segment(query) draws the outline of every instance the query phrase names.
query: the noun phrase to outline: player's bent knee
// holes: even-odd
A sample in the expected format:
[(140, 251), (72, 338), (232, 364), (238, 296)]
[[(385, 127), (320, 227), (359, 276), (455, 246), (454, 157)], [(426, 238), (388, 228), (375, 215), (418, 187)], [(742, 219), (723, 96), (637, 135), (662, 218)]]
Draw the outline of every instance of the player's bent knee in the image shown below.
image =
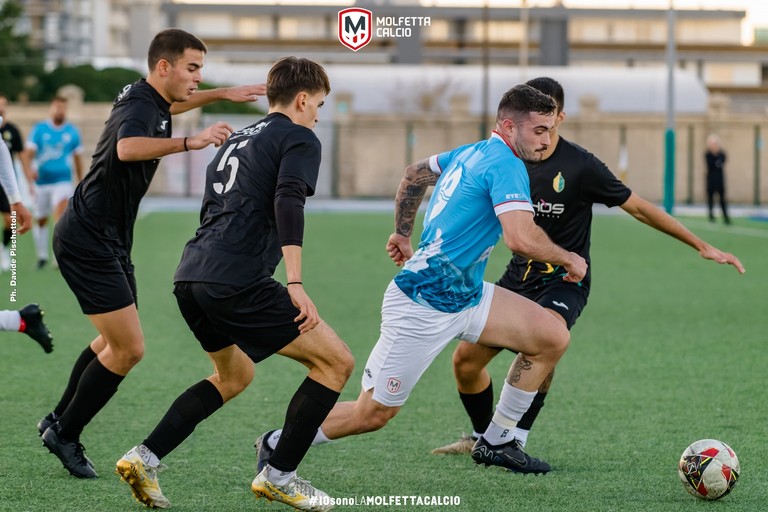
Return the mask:
[(217, 388), (222, 395), (222, 398), (226, 401), (238, 395), (249, 386), (253, 379), (253, 371), (248, 375), (238, 375), (237, 378), (225, 380), (219, 379)]
[(481, 362), (474, 358), (466, 352), (460, 353), (458, 349), (454, 354), (453, 363), (454, 372), (456, 379), (460, 382), (474, 381), (481, 372), (484, 366)]
[(387, 407), (383, 406), (377, 406), (366, 414), (364, 420), (363, 424), (365, 428), (365, 432), (370, 432), (378, 430), (382, 428), (397, 414), (398, 408)]
[(333, 352), (329, 354), (324, 358), (318, 361), (318, 365), (323, 372), (329, 374), (333, 374), (341, 378), (345, 382), (349, 379), (354, 369), (354, 357), (346, 344), (340, 340), (334, 346)]
[(139, 344), (133, 344), (118, 350), (113, 348), (113, 351), (120, 359), (123, 364), (132, 367), (138, 364), (143, 359), (144, 353), (144, 343)]
[(562, 355), (566, 350), (570, 341), (570, 333), (566, 327), (559, 323), (556, 324), (556, 329), (553, 329), (552, 334), (547, 338), (546, 345), (546, 350)]

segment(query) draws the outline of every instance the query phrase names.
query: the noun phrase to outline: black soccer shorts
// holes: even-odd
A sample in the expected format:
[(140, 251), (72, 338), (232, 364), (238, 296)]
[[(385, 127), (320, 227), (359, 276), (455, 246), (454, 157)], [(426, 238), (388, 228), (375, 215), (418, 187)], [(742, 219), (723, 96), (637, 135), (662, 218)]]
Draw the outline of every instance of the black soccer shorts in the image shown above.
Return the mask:
[(589, 289), (585, 286), (574, 283), (567, 282), (558, 278), (534, 289), (521, 288), (513, 291), (537, 303), (543, 307), (547, 308), (556, 312), (562, 316), (566, 322), (569, 330), (575, 325), (576, 321), (587, 304)]
[(128, 256), (120, 257), (106, 251), (104, 247), (80, 247), (65, 243), (55, 231), (53, 239), (53, 249), (61, 273), (68, 285), (75, 295), (83, 313), (87, 315), (112, 312), (137, 303), (137, 290), (133, 264)]
[(282, 284), (271, 279), (246, 287), (241, 287), (225, 284), (194, 282), (175, 282), (174, 292), (182, 315), (198, 341), (206, 352), (215, 352), (235, 344), (256, 363), (272, 355), (299, 337), (299, 323), (293, 320), (301, 312), (293, 305), (287, 290)]

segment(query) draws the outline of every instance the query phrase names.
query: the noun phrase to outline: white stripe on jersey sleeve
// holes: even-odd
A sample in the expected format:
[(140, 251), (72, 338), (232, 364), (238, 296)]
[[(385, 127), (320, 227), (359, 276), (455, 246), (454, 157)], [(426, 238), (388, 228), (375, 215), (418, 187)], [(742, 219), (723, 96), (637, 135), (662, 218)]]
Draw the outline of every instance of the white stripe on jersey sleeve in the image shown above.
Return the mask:
[(438, 162), (438, 155), (434, 155), (429, 158), (429, 165), (431, 170), (438, 175), (442, 175), (442, 170)]
[(497, 217), (503, 213), (510, 211), (520, 210), (525, 211), (529, 211), (534, 214), (534, 210), (530, 202), (522, 200), (512, 200), (510, 201), (506, 201), (494, 206), (494, 210)]

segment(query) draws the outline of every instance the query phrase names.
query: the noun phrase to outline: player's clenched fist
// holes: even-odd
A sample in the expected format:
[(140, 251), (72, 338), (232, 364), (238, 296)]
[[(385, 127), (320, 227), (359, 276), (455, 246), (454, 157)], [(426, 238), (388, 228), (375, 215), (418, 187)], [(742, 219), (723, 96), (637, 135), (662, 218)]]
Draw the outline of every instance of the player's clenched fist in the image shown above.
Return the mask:
[(232, 126), (224, 122), (217, 122), (196, 135), (192, 136), (187, 139), (187, 145), (188, 149), (201, 149), (206, 147), (211, 144), (218, 147), (224, 143), (229, 136), (234, 130)]

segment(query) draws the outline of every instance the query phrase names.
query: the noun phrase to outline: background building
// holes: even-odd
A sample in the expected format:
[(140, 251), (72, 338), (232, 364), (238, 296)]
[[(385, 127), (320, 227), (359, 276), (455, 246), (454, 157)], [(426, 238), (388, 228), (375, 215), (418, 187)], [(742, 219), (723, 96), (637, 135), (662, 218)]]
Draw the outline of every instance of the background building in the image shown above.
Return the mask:
[[(123, 65), (145, 72), (146, 46), (154, 33), (167, 26), (181, 27), (201, 37), (209, 47), (204, 73), (206, 81), (221, 84), (262, 82), (272, 62), (285, 55), (302, 55), (325, 64), (334, 87), (317, 130), (326, 147), (319, 195), (345, 197), (389, 197), (404, 165), (427, 154), (481, 137), (491, 122), (498, 95), (514, 83), (545, 74), (561, 79), (567, 91), (565, 137), (590, 148), (643, 196), (659, 201), (662, 195), (664, 113), (666, 105), (666, 52), (669, 12), (665, 9), (590, 9), (530, 7), (454, 7), (426, 6), (414, 0), (372, 0), (355, 2), (307, 2), (303, 5), (191, 0), (26, 0), (26, 27), (37, 44), (45, 48), (48, 64), (90, 62), (96, 66)], [(768, 44), (741, 44), (744, 10), (677, 10), (675, 15), (677, 125), (675, 199), (680, 202), (703, 201), (704, 141), (709, 132), (719, 132), (729, 156), (729, 195), (735, 202), (761, 204), (768, 195), (768, 166), (763, 155), (764, 135), (768, 130)], [(429, 17), (429, 23), (410, 27), (408, 38), (374, 35), (369, 45), (354, 53), (338, 41), (338, 10), (355, 5), (370, 9), (376, 18)], [(192, 156), (173, 156), (163, 160), (168, 172), (158, 174), (152, 191), (179, 195), (200, 194), (203, 169), (210, 153)], [(193, 114), (174, 126), (177, 131), (190, 130), (209, 120)], [(234, 126), (246, 126), (253, 118), (231, 118)], [(97, 118), (90, 129), (97, 134), (102, 121)], [(80, 122), (91, 124), (87, 115)]]

